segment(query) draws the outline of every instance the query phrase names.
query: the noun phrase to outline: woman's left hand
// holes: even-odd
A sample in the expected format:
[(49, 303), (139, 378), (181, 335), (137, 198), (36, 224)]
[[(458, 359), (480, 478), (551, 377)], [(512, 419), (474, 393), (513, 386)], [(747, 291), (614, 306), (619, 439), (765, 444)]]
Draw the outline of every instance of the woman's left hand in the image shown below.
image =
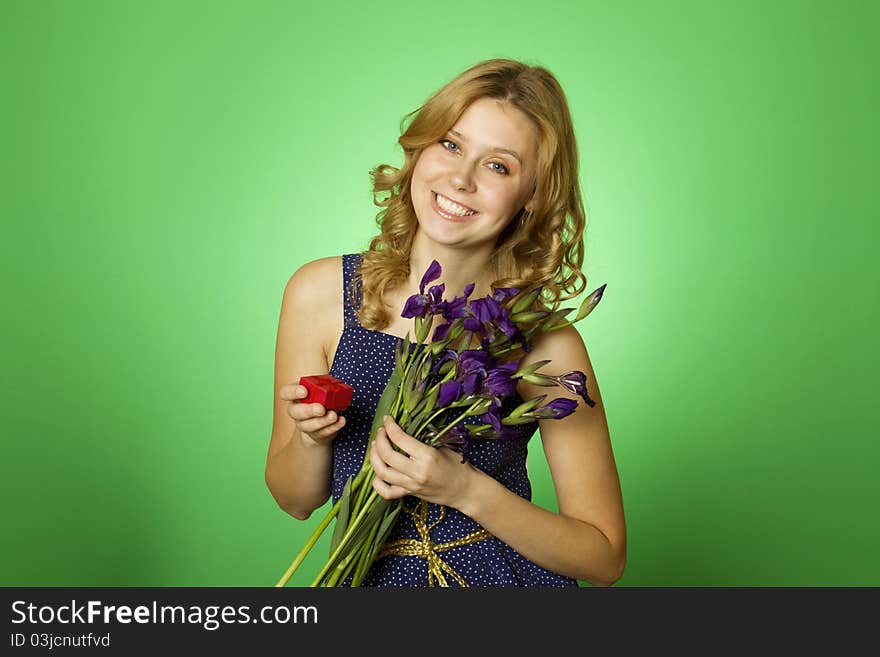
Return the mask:
[[(433, 503), (456, 508), (465, 497), (476, 470), (470, 463), (461, 464), (461, 455), (447, 448), (430, 446), (409, 435), (389, 416), (384, 417), (384, 426), (380, 427), (370, 449), (369, 460), (375, 472), (373, 487), (383, 499), (397, 499), (409, 494)], [(403, 450), (405, 454), (394, 449), (394, 445)]]

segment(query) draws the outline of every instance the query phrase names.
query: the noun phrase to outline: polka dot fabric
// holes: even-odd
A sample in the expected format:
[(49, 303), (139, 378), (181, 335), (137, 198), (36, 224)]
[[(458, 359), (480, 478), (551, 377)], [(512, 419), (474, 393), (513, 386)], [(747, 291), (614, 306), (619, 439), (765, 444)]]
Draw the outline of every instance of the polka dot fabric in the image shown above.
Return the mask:
[[(355, 392), (349, 409), (345, 412), (346, 423), (333, 442), (332, 489), (333, 503), (338, 500), (348, 477), (358, 472), (364, 460), (374, 411), (394, 367), (394, 354), (399, 338), (389, 334), (364, 328), (356, 317), (351, 289), (361, 254), (345, 254), (342, 258), (343, 267), (344, 329), (329, 373), (353, 386)], [(483, 530), (474, 520), (454, 509), (424, 502), (421, 506), (423, 524), (417, 526), (418, 514), (402, 512), (385, 545), (408, 538), (425, 548), (425, 529), (428, 534), (433, 553), (442, 563), (443, 578), (448, 586), (494, 587), (503, 586), (540, 586), (549, 587), (578, 586), (576, 581), (540, 567), (526, 559), (500, 540), (492, 536), (464, 545), (448, 545)], [(478, 440), (473, 442), (468, 458), (474, 466), (491, 475), (512, 491), (527, 499), (531, 499), (531, 489), (526, 470), (527, 443), (537, 429), (537, 422), (519, 426), (516, 438), (502, 441)], [(363, 586), (384, 587), (422, 587), (443, 585), (434, 578), (429, 581), (428, 559), (422, 554), (389, 554), (376, 560), (364, 580)], [(405, 507), (417, 512), (420, 501), (414, 497), (406, 497)], [(510, 408), (522, 401), (519, 397), (506, 401)]]

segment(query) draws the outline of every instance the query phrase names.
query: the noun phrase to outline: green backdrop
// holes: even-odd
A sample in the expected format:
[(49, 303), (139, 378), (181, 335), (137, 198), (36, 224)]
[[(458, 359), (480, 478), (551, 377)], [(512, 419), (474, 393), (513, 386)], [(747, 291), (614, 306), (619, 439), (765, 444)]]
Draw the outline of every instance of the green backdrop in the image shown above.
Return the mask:
[[(367, 171), (381, 162), (400, 164), (399, 125), (403, 116), (459, 71), (487, 57), (508, 56), (549, 67), (567, 91), (579, 142), (588, 215), (586, 271), (590, 290), (608, 283), (600, 308), (579, 326), (596, 366), (622, 483), (629, 536), (628, 568), (617, 586), (737, 586), (880, 585), (876, 376), (875, 324), (878, 318), (877, 213), (866, 192), (876, 184), (876, 92), (867, 90), (876, 74), (876, 16), (862, 3), (814, 2), (546, 2), (359, 3), (221, 2), (2, 2), (2, 52), (3, 512), (0, 584), (7, 586), (271, 586), (279, 579), (323, 512), (302, 523), (279, 510), (263, 482), (271, 423), (275, 334), (283, 287), (293, 271), (307, 260), (364, 249), (375, 228)], [(538, 504), (553, 508), (552, 487), (537, 438), (528, 458)], [(317, 570), (321, 546), (289, 585), (303, 587)]]

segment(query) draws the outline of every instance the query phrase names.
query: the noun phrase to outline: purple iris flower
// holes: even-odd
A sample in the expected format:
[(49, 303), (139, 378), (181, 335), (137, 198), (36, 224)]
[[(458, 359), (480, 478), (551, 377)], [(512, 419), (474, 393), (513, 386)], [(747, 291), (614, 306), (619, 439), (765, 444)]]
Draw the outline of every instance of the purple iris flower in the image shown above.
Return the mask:
[(493, 399), (490, 407), (485, 413), (480, 416), (480, 419), (483, 423), (491, 425), (496, 434), (502, 433), (502, 418), (500, 412), (501, 404), (497, 399)]
[(480, 371), (471, 371), (463, 375), (461, 379), (461, 389), (465, 396), (474, 395), (481, 386), (482, 380), (485, 375)]
[(436, 314), (440, 311), (440, 307), (443, 302), (442, 297), (445, 290), (445, 283), (430, 287), (427, 294), (420, 294), (412, 295), (407, 299), (401, 316), (405, 318), (421, 317), (423, 318), (430, 314)]
[(440, 341), (445, 340), (450, 330), (453, 325), (452, 322), (447, 322), (435, 328), (432, 338), (432, 342), (436, 342)]
[(526, 414), (531, 417), (553, 419), (561, 419), (571, 414), (577, 408), (578, 401), (566, 398), (556, 398), (544, 406), (536, 409)]
[(477, 299), (471, 302), (471, 309), (474, 317), (481, 322), (492, 322), (500, 316), (501, 309), (497, 302), (491, 297), (486, 297), (481, 299)]
[(475, 288), (475, 283), (470, 283), (464, 288), (463, 295), (454, 297), (452, 301), (443, 301), (439, 304), (440, 310), (444, 318), (449, 322), (457, 318), (464, 318), (467, 314), (467, 302), (468, 298)]
[(451, 380), (442, 383), (440, 386), (438, 400), (438, 408), (443, 408), (447, 407), (459, 399), (462, 391), (462, 384), (455, 380)]
[(424, 317), (427, 313), (429, 299), (424, 295), (413, 295), (408, 298), (400, 316), (405, 318)]
[[(438, 359), (433, 369), (435, 374), (439, 372), (442, 366), (450, 360), (456, 362), (456, 375), (454, 381), (446, 382), (441, 385), (440, 398), (444, 399), (448, 398), (452, 399), (451, 403), (462, 396), (474, 395), (483, 387), (483, 383), (494, 360), (490, 353), (478, 349), (464, 350), (459, 353), (451, 349), (446, 349)], [(460, 386), (453, 399), (453, 387), (449, 384), (455, 382)], [(448, 405), (440, 402), (440, 406)]]
[(471, 439), (470, 433), (460, 422), (448, 430), (442, 435), (436, 445), (448, 448), (462, 455), (462, 463), (466, 462), (470, 447)]
[(420, 293), (424, 295), (426, 285), (431, 282), (438, 279), (442, 272), (441, 267), (437, 261), (433, 260), (423, 276), (420, 283)]
[(496, 324), (501, 331), (508, 337), (513, 337), (518, 334), (519, 331), (517, 327), (509, 318), (509, 311), (506, 309), (502, 309), (500, 315), (496, 320)]
[(433, 368), (433, 373), (437, 374), (445, 363), (449, 361), (454, 361), (457, 365), (458, 359), (458, 352), (449, 348), (443, 350), (437, 359)]
[(486, 395), (494, 397), (505, 397), (513, 395), (516, 390), (516, 380), (511, 378), (518, 368), (518, 361), (513, 361), (499, 366), (488, 371), (484, 386)]
[(421, 279), (419, 287), (419, 294), (412, 295), (407, 299), (401, 316), (405, 318), (423, 317), (439, 312), (442, 296), (445, 289), (445, 283), (430, 288), (426, 295), (425, 290), (426, 285), (435, 280), (441, 275), (442, 271), (438, 262), (434, 259)]
[(572, 371), (554, 378), (559, 385), (579, 396), (592, 408), (596, 402), (589, 397), (586, 385), (587, 376), (581, 371)]
[(463, 327), (466, 331), (473, 332), (481, 332), (483, 328), (482, 322), (475, 317), (470, 316), (463, 319)]
[(502, 288), (497, 290), (494, 297), (490, 296), (472, 301), (470, 307), (473, 316), (465, 319), (463, 324), (465, 329), (474, 332), (479, 332), (488, 337), (493, 343), (493, 337), (499, 331), (509, 338), (516, 338), (519, 334), (519, 328), (511, 321), (509, 310), (501, 306), (497, 298), (503, 298), (499, 292), (510, 290), (515, 290), (515, 288)]
[(482, 371), (484, 374), (492, 364), (493, 358), (489, 353), (481, 349), (470, 349), (461, 351), (458, 358), (459, 371), (463, 373), (475, 371)]

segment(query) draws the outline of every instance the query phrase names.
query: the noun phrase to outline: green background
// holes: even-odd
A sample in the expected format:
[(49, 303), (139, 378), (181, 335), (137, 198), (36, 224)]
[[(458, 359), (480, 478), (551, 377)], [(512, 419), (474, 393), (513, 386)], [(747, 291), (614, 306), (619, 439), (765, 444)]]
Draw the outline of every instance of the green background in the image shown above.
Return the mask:
[[(604, 301), (579, 327), (590, 351), (604, 400), (623, 489), (629, 541), (628, 568), (617, 586), (880, 586), (875, 324), (878, 318), (877, 210), (867, 191), (876, 185), (876, 52), (876, 17), (865, 2), (454, 2), (450, 3), (2, 2), (2, 102), (3, 431), (1, 584), (5, 586), (271, 586), (278, 580), (323, 514), (300, 523), (278, 509), (263, 480), (272, 416), (274, 344), (282, 291), (291, 273), (308, 260), (364, 249), (375, 228), (367, 171), (382, 162), (400, 165), (399, 120), (457, 73), (486, 57), (512, 57), (550, 68), (567, 91), (579, 143), (588, 216), (586, 269), (589, 291), (607, 282)], [(529, 457), (537, 503), (554, 509), (551, 485), (537, 438)], [(310, 583), (324, 551), (320, 546), (289, 585)]]

